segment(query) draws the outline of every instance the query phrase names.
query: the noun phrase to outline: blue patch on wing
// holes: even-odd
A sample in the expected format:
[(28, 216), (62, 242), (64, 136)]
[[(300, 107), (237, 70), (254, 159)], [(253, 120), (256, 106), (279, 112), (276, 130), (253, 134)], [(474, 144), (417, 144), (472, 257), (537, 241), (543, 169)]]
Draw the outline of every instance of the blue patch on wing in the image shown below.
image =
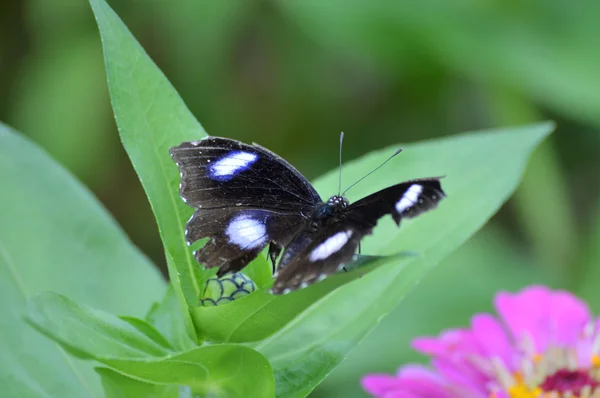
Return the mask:
[(229, 153), (211, 165), (209, 167), (209, 177), (218, 181), (227, 181), (234, 177), (234, 176), (247, 169), (258, 160), (258, 155), (254, 153), (242, 151), (236, 151)]

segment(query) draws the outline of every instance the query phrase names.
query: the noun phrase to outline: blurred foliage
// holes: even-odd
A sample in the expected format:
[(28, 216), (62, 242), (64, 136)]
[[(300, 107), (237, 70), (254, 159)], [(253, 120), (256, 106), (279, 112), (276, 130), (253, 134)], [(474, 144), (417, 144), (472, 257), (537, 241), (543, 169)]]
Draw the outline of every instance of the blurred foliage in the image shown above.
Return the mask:
[[(346, 131), (344, 158), (349, 160), (375, 148), (463, 131), (549, 119), (557, 120), (559, 130), (535, 155), (518, 193), (491, 223), (490, 229), (435, 272), (376, 333), (387, 338), (370, 337), (322, 388), (332, 397), (339, 387), (359, 393), (357, 376), (367, 371), (391, 371), (408, 358), (405, 354), (408, 340), (418, 333), (436, 333), (440, 328), (465, 324), (473, 310), (489, 309), (492, 289), (513, 288), (538, 280), (581, 292), (595, 310), (600, 309), (598, 240), (600, 235), (600, 132), (600, 46), (600, 3), (593, 0), (460, 1), (426, 0), (411, 2), (336, 0), (206, 1), (114, 0), (109, 2), (180, 93), (208, 133), (257, 142), (282, 155), (310, 178), (336, 166), (338, 133)], [(115, 215), (138, 246), (164, 267), (164, 256), (148, 202), (120, 144), (110, 107), (98, 31), (86, 0), (23, 0), (0, 3), (0, 119), (23, 131), (83, 180)], [(438, 296), (427, 295), (427, 284), (442, 283), (446, 274), (475, 273), (482, 282), (471, 290), (447, 291), (449, 297), (471, 296), (469, 301), (451, 300), (441, 308)], [(367, 358), (360, 353), (381, 352), (383, 346), (385, 353)], [(401, 156), (388, 167), (403, 167)], [(399, 320), (414, 319), (409, 328)]]

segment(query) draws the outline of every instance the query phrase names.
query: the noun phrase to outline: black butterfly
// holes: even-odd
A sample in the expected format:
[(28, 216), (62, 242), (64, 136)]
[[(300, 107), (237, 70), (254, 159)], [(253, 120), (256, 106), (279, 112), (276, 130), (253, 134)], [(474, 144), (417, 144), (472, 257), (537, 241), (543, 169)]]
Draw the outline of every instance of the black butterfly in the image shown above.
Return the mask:
[(310, 182), (284, 159), (257, 144), (249, 145), (228, 138), (208, 137), (199, 141), (185, 142), (169, 150), (181, 173), (180, 195), (187, 204), (197, 209), (187, 224), (185, 233), (189, 244), (206, 237), (211, 238), (203, 248), (195, 252), (196, 260), (208, 268), (219, 267), (217, 275), (240, 271), (268, 245), (268, 255), (274, 266), (283, 251), (275, 274), (276, 280), (272, 289), (273, 294), (283, 294), (321, 280), (340, 269), (352, 259), (363, 237), (371, 233), (379, 218), (390, 213), (398, 226), (402, 218), (412, 218), (434, 207), (445, 196), (438, 178), (416, 179), (392, 186), (370, 195), (350, 205), (344, 195), (335, 195), (324, 203)]

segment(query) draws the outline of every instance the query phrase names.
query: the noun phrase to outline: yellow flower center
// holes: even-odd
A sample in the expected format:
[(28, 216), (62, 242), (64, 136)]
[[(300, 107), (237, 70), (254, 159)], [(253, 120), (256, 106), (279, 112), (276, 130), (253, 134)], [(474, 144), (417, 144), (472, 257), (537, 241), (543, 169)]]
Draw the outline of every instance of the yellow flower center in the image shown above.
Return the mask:
[(524, 384), (523, 382), (520, 382), (515, 385), (509, 387), (508, 391), (510, 398), (538, 398), (543, 393), (542, 389), (538, 387), (532, 388)]

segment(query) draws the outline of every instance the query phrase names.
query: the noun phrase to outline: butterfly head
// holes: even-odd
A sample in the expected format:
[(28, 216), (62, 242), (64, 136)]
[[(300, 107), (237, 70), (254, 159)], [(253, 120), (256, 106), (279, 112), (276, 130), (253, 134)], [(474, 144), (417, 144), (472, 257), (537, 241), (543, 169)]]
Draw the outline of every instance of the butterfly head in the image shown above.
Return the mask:
[(329, 206), (334, 212), (346, 209), (349, 205), (349, 201), (344, 197), (340, 195), (334, 195), (329, 198), (327, 202), (327, 206)]
[(342, 212), (348, 207), (349, 203), (347, 199), (339, 195), (331, 196), (327, 202), (322, 204), (316, 208), (313, 217), (313, 221), (322, 221)]

